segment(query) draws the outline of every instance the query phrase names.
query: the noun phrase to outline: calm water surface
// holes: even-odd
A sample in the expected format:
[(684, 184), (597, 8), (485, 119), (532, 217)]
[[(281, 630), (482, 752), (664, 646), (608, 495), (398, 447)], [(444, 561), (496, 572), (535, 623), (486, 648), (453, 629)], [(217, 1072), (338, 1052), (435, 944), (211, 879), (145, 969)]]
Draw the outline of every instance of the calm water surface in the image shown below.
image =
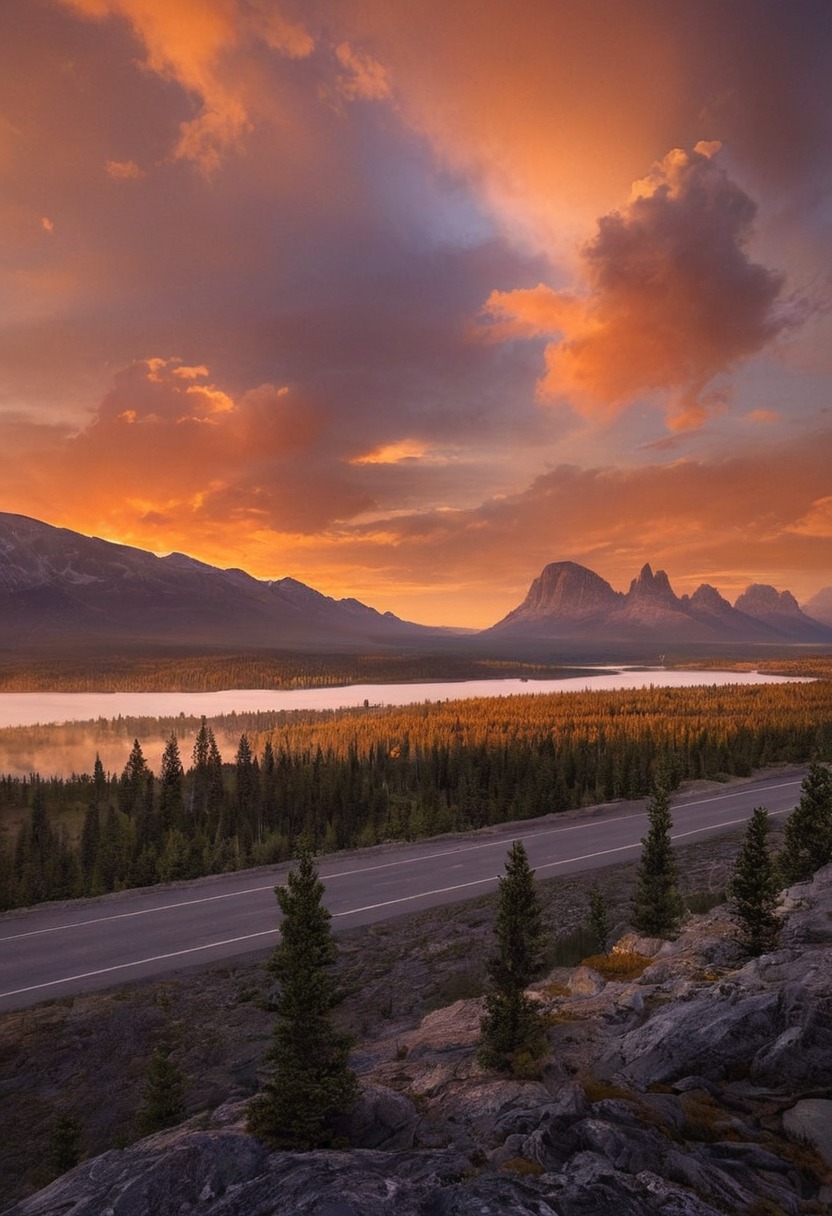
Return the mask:
[(783, 677), (752, 672), (700, 671), (666, 671), (662, 669), (622, 669), (559, 679), (527, 680), (515, 679), (389, 684), (366, 684), (296, 690), (229, 690), (210, 692), (63, 693), (0, 693), (0, 727), (78, 721), (123, 716), (172, 717), (180, 714), (211, 717), (227, 713), (303, 709), (330, 709), (360, 706), (364, 704), (389, 706), (487, 696), (508, 696), (541, 693), (657, 687), (682, 687), (699, 685), (753, 684), (801, 681), (801, 677)]

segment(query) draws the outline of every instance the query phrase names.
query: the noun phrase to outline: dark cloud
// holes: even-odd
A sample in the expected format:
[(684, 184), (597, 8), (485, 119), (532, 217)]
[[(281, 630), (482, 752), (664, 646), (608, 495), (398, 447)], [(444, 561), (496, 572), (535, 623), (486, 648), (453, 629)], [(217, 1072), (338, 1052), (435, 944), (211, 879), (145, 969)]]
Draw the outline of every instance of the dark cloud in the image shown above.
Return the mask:
[(564, 398), (587, 414), (613, 412), (645, 393), (661, 390), (670, 395), (669, 425), (677, 430), (696, 426), (725, 403), (720, 389), (705, 390), (715, 377), (763, 349), (797, 317), (780, 304), (784, 276), (752, 261), (747, 251), (756, 205), (712, 159), (719, 145), (700, 144), (691, 154), (673, 149), (644, 181), (635, 182), (628, 206), (600, 218), (596, 236), (582, 250), (587, 293), (579, 297), (540, 286), (532, 291), (492, 293), (487, 309), (507, 333), (551, 334), (540, 391), (545, 397)]

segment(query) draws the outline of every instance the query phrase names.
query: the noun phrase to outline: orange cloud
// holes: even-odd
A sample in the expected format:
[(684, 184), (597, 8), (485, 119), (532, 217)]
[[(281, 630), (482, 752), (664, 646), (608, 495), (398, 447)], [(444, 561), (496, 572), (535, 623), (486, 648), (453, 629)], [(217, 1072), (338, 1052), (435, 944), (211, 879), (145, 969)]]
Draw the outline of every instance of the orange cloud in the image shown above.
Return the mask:
[(806, 514), (792, 525), (788, 530), (796, 534), (812, 537), (832, 539), (832, 496), (825, 496), (812, 502)]
[(381, 63), (368, 53), (355, 50), (349, 43), (345, 42), (338, 45), (335, 49), (336, 59), (347, 72), (338, 77), (338, 88), (342, 95), (349, 100), (382, 100), (388, 98), (391, 93), (389, 75), (386, 69)]
[(540, 395), (548, 399), (564, 398), (585, 416), (615, 414), (643, 394), (659, 391), (669, 396), (668, 423), (674, 431), (695, 428), (725, 404), (723, 395), (706, 387), (715, 377), (763, 348), (789, 324), (787, 313), (776, 309), (783, 282), (781, 275), (751, 261), (745, 249), (757, 207), (711, 158), (719, 145), (700, 143), (691, 154), (674, 148), (646, 178), (634, 184), (628, 205), (599, 219), (597, 235), (582, 250), (582, 265), (587, 291), (581, 297), (540, 285), (536, 289), (492, 293), (485, 310), (498, 321), (498, 335), (548, 337)]
[[(217, 168), (226, 152), (240, 146), (251, 125), (243, 84), (228, 56), (249, 37), (260, 39), (273, 51), (294, 59), (310, 54), (314, 41), (302, 25), (287, 21), (270, 3), (244, 5), (237, 0), (105, 0), (62, 0), (63, 4), (90, 19), (123, 18), (144, 47), (146, 68), (162, 77), (173, 80), (198, 100), (201, 108), (195, 117), (182, 123), (174, 153), (177, 158), (192, 161), (208, 173)], [(129, 176), (133, 174), (109, 170), (112, 176)]]
[(108, 160), (105, 165), (105, 169), (108, 176), (116, 180), (137, 180), (144, 176), (144, 172), (133, 160), (121, 161)]

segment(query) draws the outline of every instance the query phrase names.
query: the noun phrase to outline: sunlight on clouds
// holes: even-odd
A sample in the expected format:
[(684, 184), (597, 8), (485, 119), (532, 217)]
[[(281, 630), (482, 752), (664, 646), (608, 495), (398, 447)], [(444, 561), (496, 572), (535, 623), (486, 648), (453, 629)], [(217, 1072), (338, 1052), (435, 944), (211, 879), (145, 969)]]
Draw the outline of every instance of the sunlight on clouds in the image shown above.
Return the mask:
[(338, 77), (338, 87), (341, 94), (349, 100), (382, 100), (390, 96), (391, 90), (388, 72), (384, 66), (368, 53), (355, 50), (349, 43), (343, 42), (335, 48), (336, 57), (340, 65), (349, 73)]
[(232, 398), (225, 392), (213, 386), (205, 386), (189, 385), (186, 390), (187, 395), (194, 398), (202, 407), (211, 413), (225, 413), (235, 410), (235, 404)]
[(144, 172), (133, 160), (121, 161), (108, 160), (105, 164), (105, 169), (108, 176), (116, 180), (138, 180), (144, 176)]
[(812, 503), (808, 512), (799, 520), (787, 529), (787, 531), (806, 536), (811, 537), (832, 539), (832, 495), (817, 499)]
[[(252, 128), (242, 81), (226, 57), (251, 37), (261, 40), (271, 50), (289, 58), (303, 58), (311, 52), (314, 42), (302, 25), (285, 20), (272, 4), (246, 5), (236, 0), (106, 0), (60, 0), (65, 6), (94, 21), (117, 16), (127, 21), (145, 49), (145, 67), (165, 79), (176, 81), (184, 90), (199, 100), (202, 109), (195, 117), (182, 123), (173, 157), (193, 162), (208, 175), (218, 168), (227, 152), (240, 149), (245, 136)], [(110, 171), (109, 164), (123, 168), (132, 162), (107, 162), (111, 176), (134, 176), (128, 172)]]
[(356, 465), (381, 464), (395, 464), (405, 460), (421, 459), (428, 455), (429, 451), (428, 445), (418, 440), (405, 439), (375, 449), (363, 455), (352, 458), (349, 463)]
[(629, 204), (600, 218), (595, 237), (582, 248), (582, 264), (585, 292), (579, 296), (540, 285), (536, 289), (492, 292), (484, 311), (497, 321), (496, 336), (546, 337), (545, 371), (538, 385), (542, 399), (565, 400), (582, 415), (612, 416), (645, 394), (664, 393), (667, 423), (671, 430), (694, 429), (727, 406), (726, 391), (709, 383), (767, 345), (795, 321), (786, 311), (774, 311), (783, 285), (782, 275), (750, 261), (746, 249), (757, 206), (711, 159), (719, 147), (700, 143), (691, 154), (675, 148), (635, 186)]

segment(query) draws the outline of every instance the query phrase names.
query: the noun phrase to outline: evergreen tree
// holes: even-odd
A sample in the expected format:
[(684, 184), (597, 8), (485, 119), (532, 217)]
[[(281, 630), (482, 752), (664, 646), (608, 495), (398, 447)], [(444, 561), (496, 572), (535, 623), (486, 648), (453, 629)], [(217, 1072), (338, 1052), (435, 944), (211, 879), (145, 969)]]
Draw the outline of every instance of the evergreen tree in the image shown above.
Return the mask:
[(337, 1139), (337, 1120), (349, 1113), (357, 1097), (357, 1080), (348, 1065), (349, 1039), (334, 1027), (331, 1014), (339, 996), (332, 970), (337, 954), (330, 927), (330, 914), (321, 903), (325, 885), (319, 880), (311, 853), (304, 848), (295, 869), (289, 873), (287, 886), (275, 889), (282, 917), (281, 936), (268, 965), (280, 986), (275, 1008), (277, 1016), (274, 1042), (269, 1055), (272, 1071), (261, 1093), (249, 1105), (249, 1127), (252, 1132), (276, 1147), (304, 1150), (332, 1145)]
[(801, 787), (801, 799), (785, 823), (784, 846), (778, 860), (781, 873), (787, 884), (809, 879), (818, 869), (832, 861), (832, 772), (822, 764), (814, 763), (810, 767)]
[(94, 798), (96, 806), (101, 807), (107, 799), (108, 787), (107, 777), (100, 756), (96, 754), (93, 773), (93, 782)]
[(80, 1149), (81, 1127), (78, 1119), (64, 1111), (56, 1116), (52, 1131), (52, 1151), (53, 1163), (56, 1175), (60, 1175), (71, 1169), (79, 1163), (81, 1154)]
[(248, 735), (242, 734), (235, 759), (235, 778), (237, 829), (246, 848), (250, 848), (251, 844), (261, 838), (259, 819), (259, 767), (252, 751)]
[(166, 832), (173, 828), (181, 828), (184, 812), (184, 775), (176, 733), (171, 733), (164, 750), (161, 762), (159, 785), (159, 818), (162, 831)]
[(609, 905), (604, 895), (598, 887), (594, 885), (589, 894), (589, 920), (590, 928), (597, 938), (600, 951), (606, 953), (612, 928)]
[(142, 810), (145, 804), (147, 781), (149, 770), (138, 739), (134, 739), (131, 751), (120, 778), (118, 797), (119, 809), (127, 815), (132, 816)]
[(776, 867), (768, 846), (769, 822), (767, 809), (758, 806), (754, 810), (733, 868), (729, 889), (730, 908), (738, 922), (741, 942), (752, 955), (758, 955), (776, 945), (779, 922), (775, 912), (778, 900), (779, 887)]
[(661, 786), (656, 785), (647, 808), (648, 822), (648, 833), (642, 840), (642, 854), (637, 873), (636, 888), (632, 905), (632, 922), (635, 929), (649, 936), (667, 938), (678, 930), (683, 915), (683, 906), (677, 883), (677, 871), (670, 838), (671, 822), (669, 793)]
[(138, 1130), (145, 1135), (175, 1125), (183, 1119), (185, 1079), (180, 1068), (170, 1057), (169, 1053), (161, 1047), (157, 1047), (152, 1055), (148, 1068), (142, 1105), (137, 1118)]
[(91, 803), (86, 809), (79, 846), (79, 857), (85, 888), (92, 894), (92, 878), (95, 868), (100, 844), (101, 830), (99, 808), (97, 804)]
[(545, 1051), (545, 1034), (536, 1004), (525, 993), (525, 989), (542, 968), (544, 937), (541, 908), (525, 849), (521, 842), (515, 841), (509, 852), (503, 877), (499, 880), (497, 915), (495, 921), (496, 952), (488, 964), (489, 987), (481, 1028), (479, 1059), (483, 1066), (503, 1071), (521, 1072)]

